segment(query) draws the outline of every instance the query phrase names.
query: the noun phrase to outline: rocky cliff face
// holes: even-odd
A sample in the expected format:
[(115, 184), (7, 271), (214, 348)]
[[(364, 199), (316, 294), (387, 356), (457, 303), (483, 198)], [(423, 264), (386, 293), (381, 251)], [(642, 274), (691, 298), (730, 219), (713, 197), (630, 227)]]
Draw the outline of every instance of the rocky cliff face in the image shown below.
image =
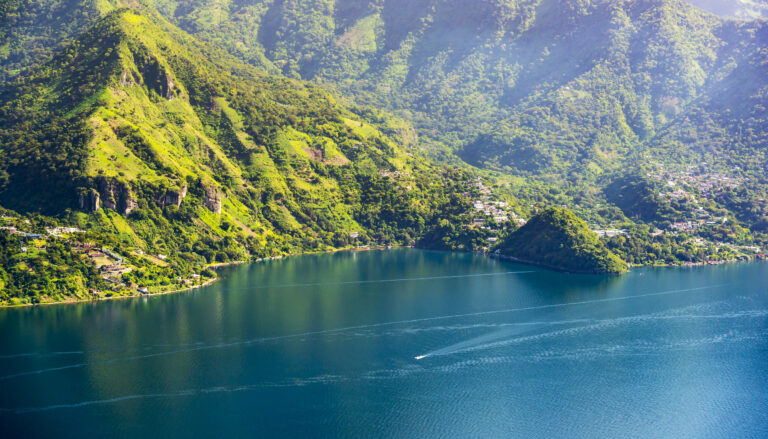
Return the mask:
[(205, 197), (205, 205), (208, 209), (217, 214), (220, 214), (222, 210), (222, 206), (223, 194), (219, 189), (213, 186), (204, 185)]
[(114, 179), (101, 178), (96, 181), (96, 189), (91, 189), (80, 195), (79, 201), (79, 205), (82, 210), (93, 212), (97, 211), (102, 207), (111, 209), (119, 212), (124, 215), (128, 215), (138, 207), (138, 203), (128, 184)]
[[(138, 201), (129, 183), (112, 178), (101, 178), (96, 180), (95, 188), (87, 189), (79, 195), (79, 206), (82, 211), (95, 212), (102, 208), (112, 209), (124, 215), (128, 215), (134, 210), (138, 208)], [(189, 192), (189, 186), (185, 183), (178, 188), (161, 190), (160, 195), (156, 200), (162, 207), (171, 206), (180, 207)], [(219, 215), (222, 211), (223, 200), (226, 196), (223, 191), (215, 186), (203, 184), (204, 200), (204, 207)]]
[(165, 78), (164, 97), (169, 100), (173, 100), (179, 92), (171, 76), (168, 72), (165, 72)]
[(160, 198), (159, 202), (163, 207), (173, 205), (179, 207), (184, 199), (187, 195), (188, 191), (188, 187), (185, 183), (180, 189), (170, 189), (166, 191), (164, 195)]
[(130, 187), (127, 183), (115, 180), (104, 179), (100, 179), (98, 183), (99, 192), (103, 206), (117, 211), (125, 215), (127, 215), (138, 206), (137, 202), (131, 191)]
[(122, 87), (130, 86), (130, 87), (134, 86), (136, 82), (132, 74), (127, 71), (124, 70), (121, 76), (120, 85)]
[(100, 207), (100, 196), (98, 191), (91, 189), (84, 193), (80, 194), (79, 201), (79, 205), (80, 209), (85, 211), (92, 212), (98, 211)]

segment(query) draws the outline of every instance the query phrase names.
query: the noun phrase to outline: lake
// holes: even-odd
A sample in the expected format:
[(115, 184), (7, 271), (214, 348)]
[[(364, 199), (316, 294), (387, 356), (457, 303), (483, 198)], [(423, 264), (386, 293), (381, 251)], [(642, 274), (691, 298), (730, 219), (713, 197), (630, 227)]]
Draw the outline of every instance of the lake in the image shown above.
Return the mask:
[(761, 438), (768, 437), (768, 263), (750, 263), (688, 268), (637, 268), (622, 276), (571, 275), (470, 254), (401, 249), (315, 255), (223, 268), (220, 281), (203, 289), (173, 295), (69, 305), (0, 310), (0, 428), (3, 437), (178, 437), (266, 437), (421, 438), (564, 437), (587, 438)]

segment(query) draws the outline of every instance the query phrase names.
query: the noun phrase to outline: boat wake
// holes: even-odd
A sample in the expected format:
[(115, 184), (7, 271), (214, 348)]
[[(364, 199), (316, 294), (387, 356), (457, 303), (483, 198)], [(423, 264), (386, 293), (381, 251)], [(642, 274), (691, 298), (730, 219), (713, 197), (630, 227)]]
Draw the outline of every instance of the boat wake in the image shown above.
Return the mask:
[[(384, 380), (411, 379), (428, 374), (448, 374), (457, 373), (468, 368), (494, 366), (503, 364), (524, 363), (539, 363), (545, 361), (586, 361), (607, 357), (649, 355), (662, 355), (671, 351), (695, 349), (725, 343), (765, 342), (768, 337), (768, 330), (762, 329), (750, 331), (740, 331), (730, 330), (701, 337), (659, 341), (655, 343), (646, 343), (639, 341), (615, 344), (610, 343), (587, 347), (556, 349), (539, 348), (522, 355), (509, 355), (483, 356), (437, 364), (427, 367), (408, 365), (398, 368), (373, 370), (362, 373), (347, 375), (335, 375), (329, 374), (289, 378), (279, 381), (237, 385), (223, 385), (204, 388), (196, 388), (160, 393), (130, 394), (105, 399), (53, 404), (35, 407), (11, 408), (0, 408), (1, 413), (27, 414), (65, 409), (77, 409), (91, 406), (116, 404), (133, 400), (185, 398), (216, 394), (261, 391), (265, 389), (294, 388), (316, 385), (335, 385), (340, 383)], [(733, 313), (724, 317), (728, 318), (751, 317), (768, 317), (768, 309), (743, 313)], [(436, 354), (428, 353), (413, 358), (419, 360)], [(525, 341), (535, 340), (534, 337), (524, 337)], [(551, 336), (554, 332), (541, 335)]]
[(536, 326), (571, 325), (562, 329), (529, 334), (535, 332), (536, 328), (510, 328), (492, 332), (414, 357), (417, 361), (429, 357), (433, 357), (473, 352), (498, 348), (510, 345), (556, 338), (579, 336), (591, 331), (603, 331), (621, 326), (638, 325), (661, 321), (673, 321), (707, 319), (745, 319), (764, 318), (768, 317), (768, 310), (747, 310), (739, 312), (730, 312), (711, 314), (700, 313), (702, 307), (707, 305), (698, 304), (687, 307), (654, 313), (619, 317), (607, 319), (584, 319), (556, 321), (546, 323), (540, 322)]

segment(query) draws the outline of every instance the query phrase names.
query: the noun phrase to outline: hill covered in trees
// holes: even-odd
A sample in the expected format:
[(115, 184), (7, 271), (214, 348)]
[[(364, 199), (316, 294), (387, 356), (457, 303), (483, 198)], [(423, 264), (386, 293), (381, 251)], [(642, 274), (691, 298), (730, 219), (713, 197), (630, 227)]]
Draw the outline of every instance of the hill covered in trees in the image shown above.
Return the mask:
[[(381, 105), (409, 116), (429, 142), (448, 147), (474, 165), (537, 176), (551, 173), (576, 179), (597, 176), (630, 160), (644, 160), (663, 149), (680, 162), (694, 163), (703, 159), (726, 166), (726, 151), (745, 166), (751, 162), (746, 152), (765, 143), (760, 133), (766, 131), (765, 91), (768, 81), (764, 72), (768, 34), (766, 21), (724, 20), (678, 0), (609, 1), (532, 0), (484, 1), (346, 1), (342, 0), (268, 1), (229, 4), (200, 0), (192, 2), (157, 1), (161, 11), (189, 32), (226, 47), (232, 53), (255, 64), (279, 69), (286, 75), (328, 83), (363, 103)], [(750, 124), (750, 129), (737, 129), (742, 122)], [(759, 166), (766, 164), (761, 152)]]
[[(182, 286), (177, 277), (198, 273), (207, 264), (376, 243), (405, 245), (426, 231), (438, 218), (449, 218), (470, 206), (463, 193), (470, 190), (466, 174), (435, 168), (402, 149), (401, 144), (340, 105), (324, 91), (310, 83), (268, 75), (199, 43), (156, 14), (120, 9), (109, 13), (45, 64), (29, 71), (0, 91), (0, 205), (9, 210), (7, 231), (24, 231), (6, 238), (3, 273), (4, 301), (35, 295), (41, 300), (70, 295), (84, 297), (89, 287), (121, 291), (130, 286)], [(107, 247), (134, 262), (109, 286), (87, 270), (72, 274), (72, 248), (88, 243), (98, 248)], [(58, 225), (57, 221), (86, 231), (65, 245), (32, 241), (50, 236), (45, 230)], [(164, 255), (164, 261), (153, 266), (138, 255)], [(32, 215), (26, 225), (17, 214)], [(58, 277), (51, 264), (61, 269)]]
[(495, 247), (501, 254), (525, 262), (541, 265), (561, 270), (582, 273), (607, 273), (616, 274), (628, 270), (627, 264), (604, 246), (595, 233), (590, 230), (586, 223), (567, 209), (559, 208), (547, 208), (535, 216), (525, 225), (509, 235)]
[[(603, 241), (632, 264), (697, 263), (754, 257), (768, 241), (766, 132), (768, 33), (767, 21), (725, 20), (678, 0), (564, 0), (444, 1), (256, 0), (249, 2), (150, 0), (11, 0), (0, 5), (0, 204), (8, 232), (0, 275), (5, 301), (62, 300), (95, 289), (121, 295), (142, 284), (159, 291), (183, 286), (207, 264), (371, 244), (407, 244), (479, 252), (541, 207), (566, 205), (597, 229), (612, 227), (621, 232)], [(103, 257), (90, 246), (118, 253), (130, 270), (109, 276), (77, 261)], [(86, 231), (64, 235), (72, 246), (45, 238), (62, 224)]]
[[(465, 163), (511, 176), (516, 192), (528, 191), (524, 186), (554, 186), (581, 200), (566, 204), (588, 206), (588, 218), (606, 199), (598, 195), (627, 169), (689, 171), (723, 174), (743, 180), (748, 205), (758, 204), (768, 188), (768, 156), (766, 152), (768, 125), (768, 21), (725, 19), (680, 0), (597, 0), (413, 1), (395, 0), (359, 1), (335, 0), (271, 1), (226, 4), (210, 0), (187, 2), (145, 0), (184, 29), (263, 69), (324, 84), (362, 104), (382, 108), (411, 122), (417, 130), (419, 148), (444, 162)], [(760, 10), (760, 2), (733, 2), (734, 11)], [(712, 10), (713, 2), (692, 2)], [(743, 212), (732, 210), (734, 216), (745, 218)]]
[(333, 0), (225, 2), (210, 0), (106, 0), (94, 3), (77, 0), (15, 0), (5, 5), (0, 20), (5, 30), (1, 54), (8, 78), (18, 73), (25, 64), (39, 61), (56, 41), (78, 34), (101, 13), (123, 5), (145, 10), (154, 8), (181, 28), (270, 73), (311, 80), (333, 87), (360, 104), (383, 107), (414, 123), (420, 138), (419, 146), (446, 160), (462, 159), (477, 166), (558, 182), (564, 177), (580, 185), (600, 184), (600, 177), (627, 165), (657, 160), (682, 165), (706, 162), (716, 171), (726, 168), (750, 178), (756, 184), (764, 184), (766, 115), (768, 24), (765, 20), (733, 20), (717, 17), (682, 0), (613, 1), (531, 0), (480, 1)]

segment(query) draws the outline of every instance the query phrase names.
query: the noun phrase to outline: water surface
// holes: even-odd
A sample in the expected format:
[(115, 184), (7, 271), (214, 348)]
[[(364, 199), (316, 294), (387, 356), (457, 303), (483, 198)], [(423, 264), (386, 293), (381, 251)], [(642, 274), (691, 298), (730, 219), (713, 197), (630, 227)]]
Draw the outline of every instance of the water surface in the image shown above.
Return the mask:
[(564, 274), (475, 255), (409, 250), (306, 256), (223, 269), (223, 279), (209, 288), (174, 295), (96, 303), (0, 310), (0, 429), (4, 437), (171, 436), (490, 438), (494, 437), (657, 437), (768, 438), (768, 264), (758, 263), (675, 269), (636, 269), (621, 277)]

